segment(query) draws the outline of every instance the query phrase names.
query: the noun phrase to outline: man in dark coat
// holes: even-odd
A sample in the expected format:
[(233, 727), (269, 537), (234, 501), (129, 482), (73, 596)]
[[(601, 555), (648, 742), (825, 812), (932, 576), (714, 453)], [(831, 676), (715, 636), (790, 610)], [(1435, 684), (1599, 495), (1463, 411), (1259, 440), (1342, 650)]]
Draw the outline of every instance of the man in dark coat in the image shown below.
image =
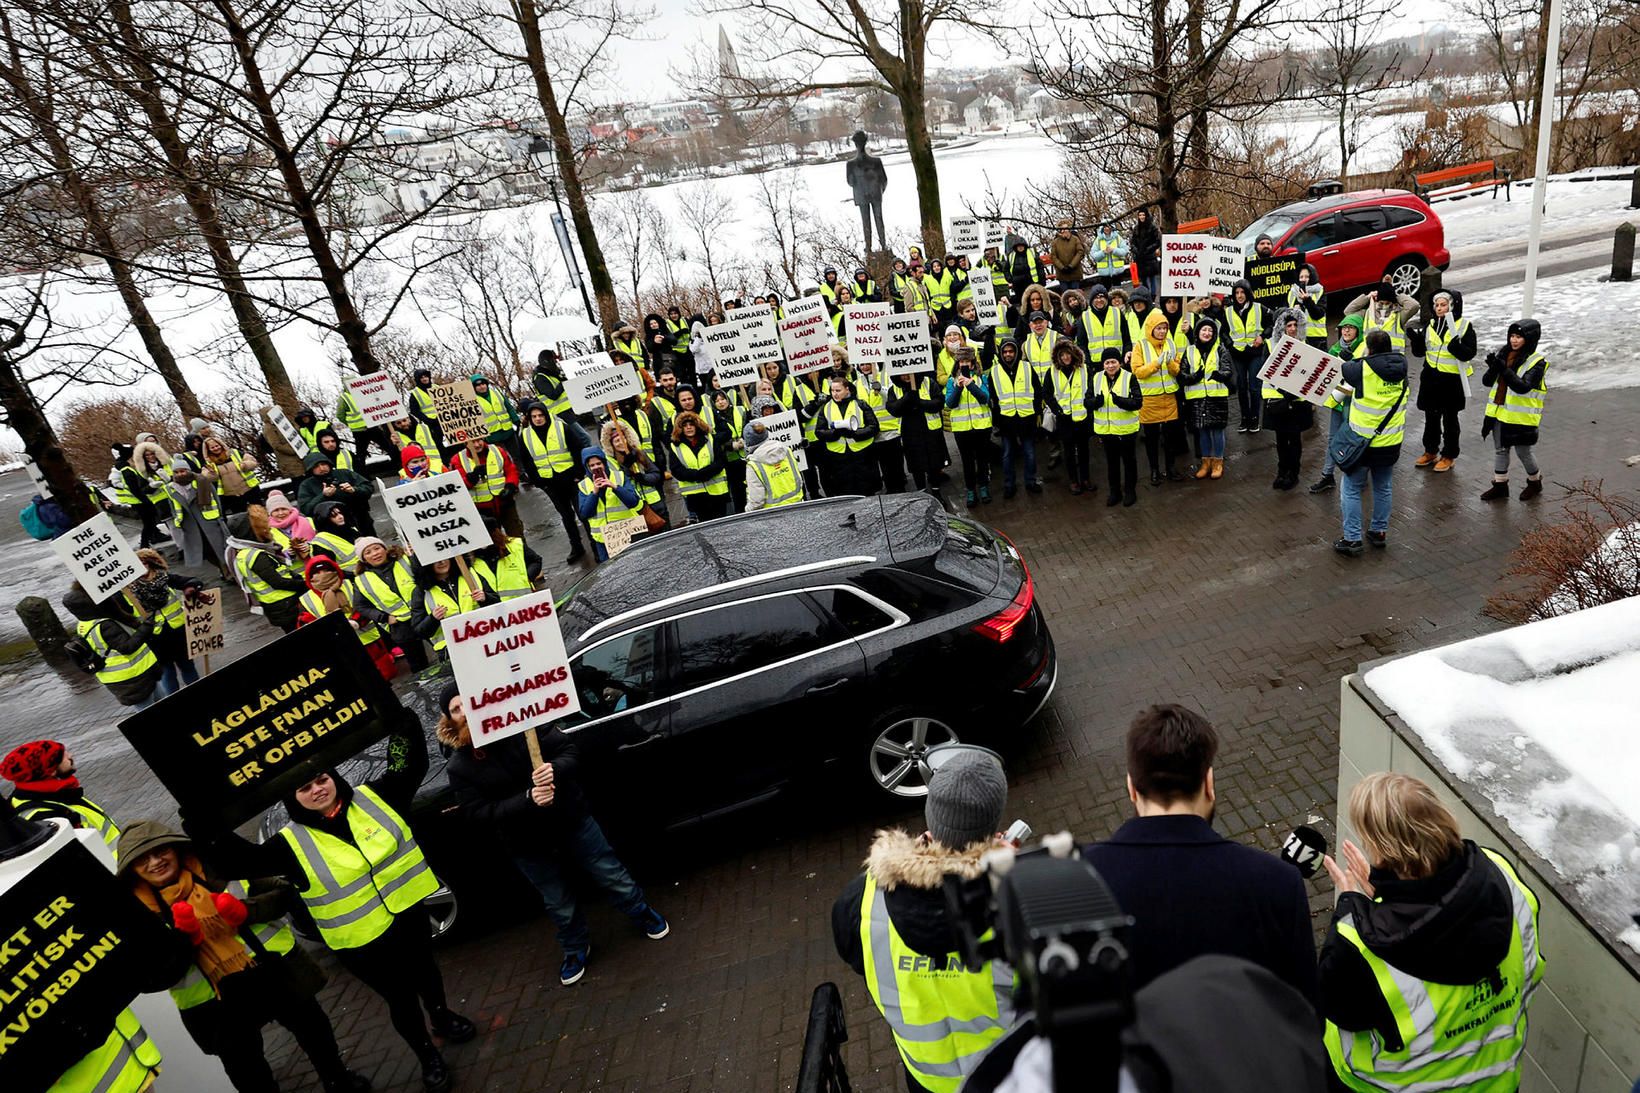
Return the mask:
[(1175, 704), (1147, 708), (1135, 718), (1127, 734), (1128, 790), (1137, 814), (1106, 841), (1085, 847), (1081, 853), (1106, 881), (1121, 908), (1136, 919), (1130, 942), (1134, 989), (1202, 954), (1238, 956), (1264, 967), (1313, 1001), (1316, 994), (1316, 962), (1306, 887), (1300, 873), (1277, 857), (1225, 839), (1210, 826), (1216, 805), (1213, 766), (1219, 740), (1211, 724), (1198, 713)]
[(590, 949), (589, 928), (562, 876), (561, 863), (567, 857), (608, 894), (615, 906), (652, 940), (668, 936), (669, 922), (648, 904), (642, 891), (615, 854), (587, 805), (580, 783), (576, 746), (558, 728), (534, 728), (540, 748), (540, 764), (532, 759), (525, 735), (515, 735), (475, 748), (460, 690), (453, 683), (442, 693), (437, 736), (452, 751), (445, 770), (462, 810), (479, 826), (491, 828), (520, 871), (540, 893), (564, 953), (559, 979), (568, 987), (583, 978)]
[(308, 475), (300, 481), (297, 494), (297, 507), (305, 516), (316, 517), (318, 506), (325, 501), (333, 500), (345, 505), (350, 517), (349, 522), (366, 535), (375, 535), (375, 527), (369, 509), (369, 499), (374, 490), (371, 481), (353, 471), (335, 467), (328, 456), (316, 451), (310, 453), (303, 461)]

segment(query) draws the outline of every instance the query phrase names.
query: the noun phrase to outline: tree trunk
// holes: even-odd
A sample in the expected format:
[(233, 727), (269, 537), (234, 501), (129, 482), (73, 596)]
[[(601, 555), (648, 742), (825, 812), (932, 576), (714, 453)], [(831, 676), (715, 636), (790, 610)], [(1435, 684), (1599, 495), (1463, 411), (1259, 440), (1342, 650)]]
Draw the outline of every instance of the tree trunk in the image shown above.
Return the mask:
[(146, 45), (138, 34), (127, 0), (113, 0), (110, 9), (124, 49), (124, 57), (136, 77), (132, 82), (120, 81), (148, 118), (149, 127), (166, 158), (167, 164), (198, 228), (233, 312), (236, 324), (269, 387), (271, 399), (288, 413), (294, 413), (298, 405), (294, 388), (264, 320), (256, 306), (212, 196), (194, 162), (175, 119), (165, 105), (157, 72), (146, 59)]
[(6, 423), (23, 439), (25, 452), (35, 461), (48, 483), (54, 497), (77, 524), (93, 517), (100, 511), (81, 486), (78, 474), (59, 444), (54, 429), (9, 357), (0, 351), (0, 404), (6, 412)]
[(326, 230), (299, 163), (286, 138), (256, 56), (256, 47), (228, 0), (217, 0), (216, 7), (224, 23), (244, 77), (247, 96), (256, 108), (262, 134), (262, 141), (272, 157), (336, 317), (335, 331), (342, 337), (356, 371), (363, 376), (381, 369), (371, 349), (368, 330), (354, 304), (342, 270), (333, 253)]
[(547, 121), (559, 178), (562, 183), (603, 326), (611, 332), (619, 321), (614, 285), (591, 216), (575, 159), (575, 152), (564, 113), (558, 101), (547, 66), (536, 0), (512, 0), (511, 10), (521, 35), (538, 102)]
[(1347, 87), (1341, 90), (1339, 105), (1338, 130), (1340, 143), (1340, 181), (1347, 181), (1350, 158), (1350, 151), (1347, 130), (1347, 117), (1349, 105)]
[[(941, 199), (932, 141), (928, 128), (923, 82), (919, 79), (901, 89), (898, 94), (905, 131), (905, 137), (917, 187), (920, 236), (928, 256), (943, 255), (945, 251)], [(886, 241), (879, 245), (887, 250)]]
[(1176, 144), (1177, 129), (1176, 100), (1169, 60), (1166, 14), (1167, 0), (1152, 0), (1150, 7), (1152, 54), (1152, 92), (1156, 110), (1156, 166), (1158, 181), (1158, 212), (1159, 230), (1168, 233), (1176, 232), (1179, 221), (1178, 207), (1180, 198), (1179, 165)]

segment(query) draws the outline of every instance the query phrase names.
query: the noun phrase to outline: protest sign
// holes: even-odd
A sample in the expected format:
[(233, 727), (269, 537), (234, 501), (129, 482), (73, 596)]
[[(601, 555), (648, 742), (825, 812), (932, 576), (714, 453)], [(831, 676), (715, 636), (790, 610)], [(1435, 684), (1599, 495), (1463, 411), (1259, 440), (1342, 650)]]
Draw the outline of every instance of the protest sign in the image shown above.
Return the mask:
[(458, 471), (448, 471), (383, 491), (383, 499), (403, 538), (418, 563), (425, 565), (487, 546), (491, 542), (484, 530), (481, 517)]
[(465, 444), (468, 439), (487, 437), (489, 433), (484, 405), (479, 402), (471, 380), (466, 377), (448, 383), (434, 384), (431, 389), (435, 413), (446, 442), (450, 444)]
[(185, 629), (188, 645), (187, 655), (191, 659), (203, 658), (225, 650), (224, 616), (220, 594), (215, 590), (201, 589), (196, 594), (196, 602), (185, 607)]
[(1259, 379), (1316, 405), (1322, 405), (1325, 399), (1342, 380), (1342, 362), (1338, 357), (1310, 346), (1301, 340), (1282, 335), (1276, 341), (1268, 358), (1259, 373)]
[(34, 485), (35, 491), (44, 498), (51, 498), (53, 495), (45, 475), (32, 457), (24, 455), (23, 462), (27, 471)]
[(887, 343), (883, 368), (884, 378), (890, 380), (899, 375), (933, 371), (934, 366), (926, 316), (919, 312), (910, 314), (892, 315), (885, 320)]
[(90, 596), (93, 602), (99, 604), (120, 592), (147, 571), (107, 513), (100, 513), (55, 540), (52, 547), (65, 566)]
[(1303, 256), (1299, 254), (1248, 259), (1245, 268), (1245, 276), (1252, 286), (1252, 300), (1263, 305), (1268, 315), (1270, 307), (1283, 307), (1287, 301), (1289, 287), (1297, 283), (1298, 274), (1303, 262)]
[(305, 459), (311, 450), (301, 433), (278, 406), (269, 406), (264, 411), (267, 417), (298, 458)]
[(780, 339), (791, 374), (802, 375), (830, 366), (832, 359), (833, 332), (824, 303), (817, 297), (809, 297), (794, 301), (778, 324)]
[(770, 439), (785, 444), (803, 470), (807, 470), (806, 454), (802, 449), (804, 438), (801, 424), (795, 411), (787, 410), (770, 415), (756, 419), (758, 423), (764, 426)]
[(1000, 256), (1004, 248), (1006, 236), (1005, 230), (1000, 221), (988, 220), (982, 222), (983, 240), (983, 245), (986, 250), (995, 249)]
[(738, 320), (728, 320), (723, 323), (706, 327), (692, 339), (692, 346), (696, 340), (703, 340), (707, 348), (714, 375), (722, 386), (729, 387), (755, 381), (757, 368), (747, 347), (749, 336)]
[(886, 359), (886, 335), (885, 322), (892, 313), (892, 305), (888, 303), (857, 303), (845, 306), (843, 324), (846, 336), (850, 361), (855, 367), (865, 363), (881, 366)]
[(179, 804), (183, 817), (211, 831), (226, 831), (257, 816), (314, 777), (386, 735), (402, 709), (344, 614), (333, 611), (119, 722), (121, 732)]
[(1245, 272), (1240, 246), (1232, 240), (1196, 234), (1184, 235), (1164, 235), (1162, 242), (1161, 296), (1201, 296), (1215, 293), (1228, 294)]
[(561, 361), (567, 391), (575, 413), (595, 413), (605, 405), (632, 396), (641, 394), (643, 389), (635, 366), (615, 362), (606, 351)]
[(604, 526), (604, 544), (608, 557), (613, 558), (625, 550), (633, 542), (634, 538), (647, 532), (647, 521), (639, 515), (611, 521)]
[(956, 255), (969, 255), (976, 258), (982, 255), (985, 245), (985, 230), (978, 216), (948, 217), (946, 237), (947, 252)]
[(394, 421), (411, 417), (398, 392), (385, 371), (347, 379), (347, 386), (359, 411), (367, 426), (389, 425)]
[(169, 950), (169, 927), (149, 910), (78, 839), (63, 839), (56, 847), (0, 893), (0, 1087), (11, 1093), (41, 1093), (55, 1086), (65, 1069), (107, 1041), (117, 1016), (152, 982), (155, 954)]
[(480, 747), (581, 710), (551, 592), (542, 591), (445, 619), (442, 625), (450, 660), (463, 700), (474, 747)]
[(975, 268), (970, 277), (971, 297), (976, 309), (976, 316), (981, 326), (997, 327), (1001, 320), (994, 284), (988, 270)]

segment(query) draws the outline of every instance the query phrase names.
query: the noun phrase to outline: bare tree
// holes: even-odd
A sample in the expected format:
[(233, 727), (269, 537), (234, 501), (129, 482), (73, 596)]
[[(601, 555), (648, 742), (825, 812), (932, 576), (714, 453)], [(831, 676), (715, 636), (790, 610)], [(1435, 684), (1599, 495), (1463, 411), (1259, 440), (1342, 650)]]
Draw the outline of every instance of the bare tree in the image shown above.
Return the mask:
[(1321, 36), (1320, 45), (1305, 54), (1304, 75), (1311, 96), (1325, 107), (1336, 121), (1341, 179), (1348, 177), (1350, 162), (1359, 142), (1363, 119), (1372, 111), (1378, 95), (1416, 83), (1428, 71), (1428, 60), (1417, 72), (1403, 72), (1404, 52), (1399, 43), (1383, 43), (1387, 30), (1395, 26), (1400, 17), (1399, 3), (1384, 4), (1379, 0), (1329, 0), (1317, 22)]
[(693, 255), (705, 268), (714, 301), (722, 301), (717, 259), (722, 253), (723, 241), (721, 237), (722, 231), (735, 221), (734, 212), (708, 182), (696, 182), (679, 187), (677, 194), (679, 219), (694, 249)]
[(801, 294), (800, 279), (806, 261), (811, 260), (818, 238), (815, 213), (805, 185), (793, 171), (777, 171), (758, 174), (758, 211), (760, 215), (760, 240), (763, 251), (775, 257), (764, 261), (764, 279), (772, 285), (781, 276), (792, 295)]
[(628, 301), (633, 309), (637, 309), (645, 268), (654, 251), (651, 230), (658, 218), (654, 204), (642, 190), (633, 189), (607, 196), (600, 206), (606, 213), (607, 235), (623, 259), (627, 274)]

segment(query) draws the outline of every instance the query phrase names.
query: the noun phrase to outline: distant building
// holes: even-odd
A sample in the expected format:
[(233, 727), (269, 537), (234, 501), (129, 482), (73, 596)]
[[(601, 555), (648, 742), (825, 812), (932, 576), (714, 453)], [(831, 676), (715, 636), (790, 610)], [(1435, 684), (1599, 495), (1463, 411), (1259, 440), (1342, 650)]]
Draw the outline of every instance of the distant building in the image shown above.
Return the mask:
[(987, 93), (972, 100), (963, 109), (964, 124), (971, 130), (1006, 127), (1015, 121), (1015, 112), (1013, 106), (1005, 99), (993, 93)]
[(718, 39), (719, 69), (718, 73), (720, 81), (729, 86), (724, 90), (730, 90), (743, 76), (731, 41), (724, 28), (720, 24)]
[(1063, 105), (1062, 101), (1058, 99), (1045, 89), (1038, 89), (1026, 98), (1019, 112), (1019, 118), (1031, 121), (1040, 121), (1060, 113)]
[(933, 98), (926, 101), (926, 109), (930, 122), (936, 125), (945, 124), (953, 124), (960, 120), (962, 115), (956, 102), (947, 98)]

